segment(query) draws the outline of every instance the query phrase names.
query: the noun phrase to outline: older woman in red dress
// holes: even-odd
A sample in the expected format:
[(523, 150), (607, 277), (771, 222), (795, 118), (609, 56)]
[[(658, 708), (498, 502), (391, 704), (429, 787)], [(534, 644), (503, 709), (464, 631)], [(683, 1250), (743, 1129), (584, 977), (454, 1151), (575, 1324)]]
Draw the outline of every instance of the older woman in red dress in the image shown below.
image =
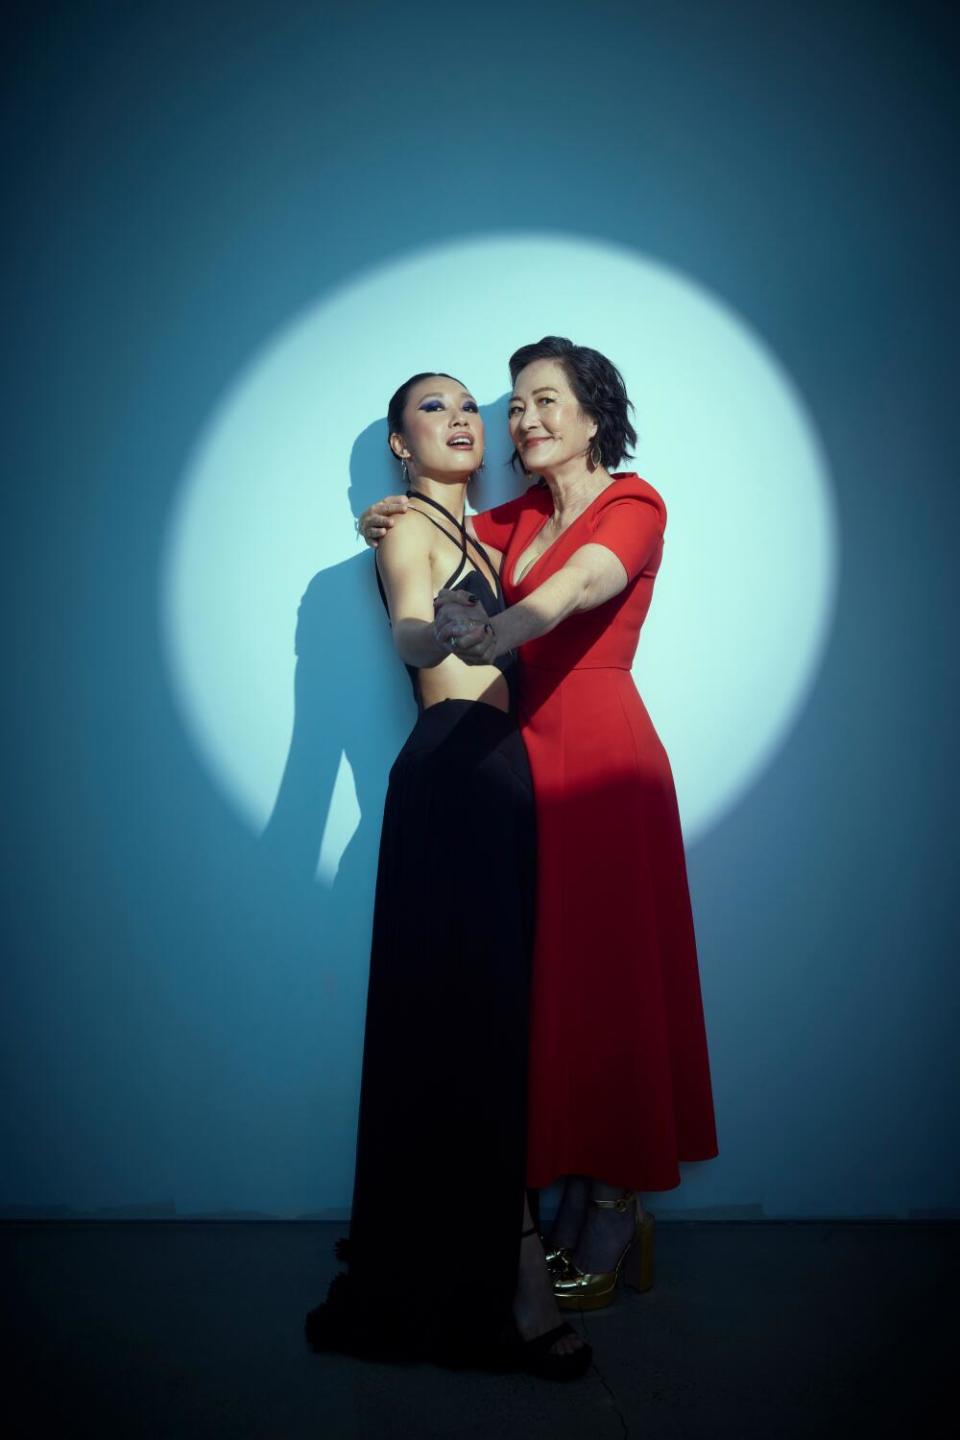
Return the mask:
[[(639, 1192), (670, 1189), (680, 1183), (678, 1162), (709, 1159), (717, 1150), (707, 1047), (681, 829), (670, 762), (632, 680), (631, 667), (662, 554), (667, 507), (654, 488), (635, 474), (615, 471), (634, 440), (622, 377), (606, 357), (556, 336), (518, 350), (511, 359), (510, 432), (525, 470), (541, 478), (518, 499), (472, 518), (467, 526), (488, 549), (499, 552), (506, 609), (462, 632), (464, 597), (444, 591), (437, 596), (436, 636), (467, 665), (490, 664), (512, 649), (521, 656), (519, 718), (533, 776), (539, 830), (537, 928), (531, 1000), (527, 1180), (536, 1189), (564, 1179), (562, 1200), (548, 1241), (558, 1302), (566, 1308), (589, 1309), (609, 1304), (620, 1276), (641, 1290), (651, 1284), (652, 1218), (643, 1208)], [(374, 542), (402, 502), (393, 499), (365, 512), (362, 529)]]

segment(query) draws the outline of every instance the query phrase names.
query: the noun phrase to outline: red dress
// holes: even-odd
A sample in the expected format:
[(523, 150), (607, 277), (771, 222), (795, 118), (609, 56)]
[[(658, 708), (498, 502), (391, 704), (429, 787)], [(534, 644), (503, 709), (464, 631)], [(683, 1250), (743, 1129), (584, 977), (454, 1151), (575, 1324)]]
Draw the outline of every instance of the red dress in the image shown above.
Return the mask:
[(574, 615), (521, 649), (520, 722), (533, 776), (538, 822), (538, 907), (533, 979), (529, 1083), (528, 1184), (540, 1188), (569, 1173), (639, 1190), (668, 1190), (680, 1183), (678, 1161), (704, 1160), (718, 1154), (694, 932), (677, 802), (669, 760), (631, 678), (631, 667), (662, 554), (666, 507), (655, 489), (634, 474), (621, 474), (514, 583), (516, 562), (554, 510), (548, 488), (537, 484), (516, 500), (474, 517), (477, 536), (503, 552), (502, 582), (507, 604), (516, 604), (548, 579), (585, 543), (600, 543), (616, 553), (630, 577), (625, 591), (591, 611)]

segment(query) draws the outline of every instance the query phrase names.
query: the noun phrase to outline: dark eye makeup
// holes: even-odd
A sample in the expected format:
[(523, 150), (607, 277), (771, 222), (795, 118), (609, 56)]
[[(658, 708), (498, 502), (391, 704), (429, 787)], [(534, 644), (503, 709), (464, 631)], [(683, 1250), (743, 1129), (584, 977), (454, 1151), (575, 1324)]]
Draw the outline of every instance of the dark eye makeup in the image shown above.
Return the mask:
[[(445, 408), (444, 402), (434, 397), (430, 397), (421, 402), (418, 408), (426, 412), (441, 410)], [(463, 403), (463, 408), (474, 413), (479, 413), (479, 405), (473, 400), (468, 400)]]

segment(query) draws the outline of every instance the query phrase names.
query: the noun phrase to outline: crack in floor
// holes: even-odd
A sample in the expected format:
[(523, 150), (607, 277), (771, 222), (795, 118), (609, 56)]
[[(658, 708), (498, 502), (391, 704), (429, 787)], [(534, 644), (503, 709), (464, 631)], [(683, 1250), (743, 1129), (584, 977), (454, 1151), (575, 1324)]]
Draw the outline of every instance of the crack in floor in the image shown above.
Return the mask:
[[(617, 1402), (617, 1398), (611, 1386), (594, 1359), (591, 1367), (610, 1399), (612, 1409), (620, 1422), (623, 1440), (629, 1440), (629, 1428), (626, 1419)], [(581, 1329), (584, 1337), (590, 1344), (590, 1336), (585, 1314), (580, 1312)]]

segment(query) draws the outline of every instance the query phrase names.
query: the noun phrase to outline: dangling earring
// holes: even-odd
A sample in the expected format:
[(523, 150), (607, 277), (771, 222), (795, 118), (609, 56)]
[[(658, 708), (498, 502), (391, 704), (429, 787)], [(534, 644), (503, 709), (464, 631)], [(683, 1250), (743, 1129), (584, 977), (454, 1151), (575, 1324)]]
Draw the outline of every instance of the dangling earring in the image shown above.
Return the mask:
[(602, 462), (602, 450), (596, 437), (593, 438), (589, 453), (590, 459), (595, 467), (599, 467)]
[(410, 488), (410, 483), (408, 469), (406, 460), (402, 458), (401, 461), (401, 468), (403, 484), (406, 488)]

